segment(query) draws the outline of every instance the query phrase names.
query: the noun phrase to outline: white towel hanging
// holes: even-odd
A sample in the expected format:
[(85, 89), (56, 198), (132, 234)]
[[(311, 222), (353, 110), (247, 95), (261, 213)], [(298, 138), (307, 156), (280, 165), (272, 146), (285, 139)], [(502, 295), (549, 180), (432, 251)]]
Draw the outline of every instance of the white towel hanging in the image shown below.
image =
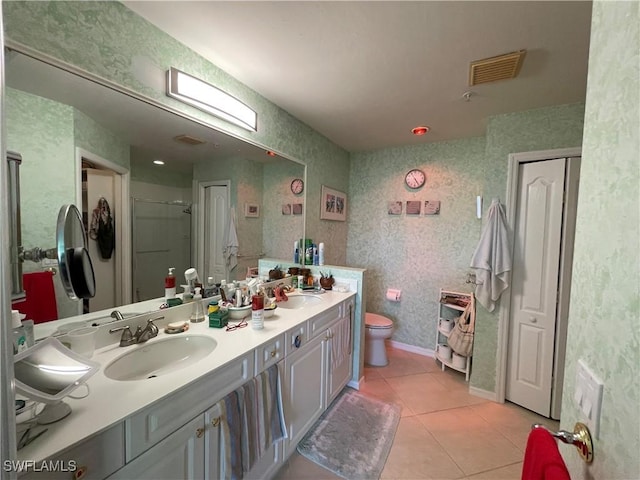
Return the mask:
[(479, 302), (490, 312), (494, 310), (496, 302), (504, 291), (508, 288), (510, 280), (510, 272), (512, 267), (511, 254), (509, 247), (505, 213), (503, 207), (497, 199), (493, 199), (488, 211), (488, 220), (483, 229), (480, 241), (471, 260), (471, 266), (476, 272), (476, 285), (475, 295)]
[(236, 228), (236, 221), (235, 208), (231, 207), (229, 210), (229, 215), (227, 227), (224, 237), (224, 242), (223, 253), (228, 269), (233, 270), (237, 265), (237, 258), (239, 247), (239, 245)]

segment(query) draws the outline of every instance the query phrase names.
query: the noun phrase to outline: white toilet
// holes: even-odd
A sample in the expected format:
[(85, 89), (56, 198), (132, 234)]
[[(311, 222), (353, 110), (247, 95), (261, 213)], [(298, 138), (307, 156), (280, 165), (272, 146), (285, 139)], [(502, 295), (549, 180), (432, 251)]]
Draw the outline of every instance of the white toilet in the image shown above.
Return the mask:
[(372, 366), (384, 366), (388, 364), (385, 346), (385, 339), (390, 338), (393, 331), (393, 324), (391, 320), (381, 315), (367, 312), (365, 315), (365, 363)]

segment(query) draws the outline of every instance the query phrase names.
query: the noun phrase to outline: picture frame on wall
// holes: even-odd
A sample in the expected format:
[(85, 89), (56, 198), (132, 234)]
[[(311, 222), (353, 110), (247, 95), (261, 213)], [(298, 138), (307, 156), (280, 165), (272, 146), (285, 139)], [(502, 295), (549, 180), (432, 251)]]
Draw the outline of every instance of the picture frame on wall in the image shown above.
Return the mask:
[(282, 214), (285, 215), (291, 215), (292, 211), (292, 205), (287, 203), (288, 204), (282, 204)]
[(258, 218), (260, 209), (258, 204), (250, 203), (245, 203), (244, 208), (245, 217)]
[(440, 213), (440, 203), (442, 203), (438, 200), (426, 200), (424, 206), (424, 214), (427, 215), (439, 215)]
[(301, 203), (296, 203), (292, 204), (292, 214), (295, 215), (302, 215), (303, 211), (303, 204)]
[(321, 189), (321, 205), (320, 218), (325, 220), (346, 221), (347, 207), (347, 198), (345, 193), (333, 189), (322, 184)]

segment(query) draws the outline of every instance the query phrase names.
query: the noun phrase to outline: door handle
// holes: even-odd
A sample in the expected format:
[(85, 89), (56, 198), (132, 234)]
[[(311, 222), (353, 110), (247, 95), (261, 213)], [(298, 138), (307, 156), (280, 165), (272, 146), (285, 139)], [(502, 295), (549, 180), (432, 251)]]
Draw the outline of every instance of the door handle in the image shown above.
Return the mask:
[(537, 318), (533, 316), (531, 316), (530, 318), (529, 316), (529, 320), (531, 323), (535, 323), (537, 322)]

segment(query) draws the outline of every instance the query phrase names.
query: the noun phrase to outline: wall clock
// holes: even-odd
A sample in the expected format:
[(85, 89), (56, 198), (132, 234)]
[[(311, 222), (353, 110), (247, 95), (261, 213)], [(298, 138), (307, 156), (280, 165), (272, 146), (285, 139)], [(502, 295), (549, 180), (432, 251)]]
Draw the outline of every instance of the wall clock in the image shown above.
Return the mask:
[(424, 185), (426, 180), (426, 176), (424, 172), (418, 169), (411, 169), (405, 176), (405, 183), (409, 188), (416, 189), (420, 188)]
[(297, 178), (292, 181), (290, 186), (292, 193), (297, 194), (299, 194), (303, 192), (304, 187), (304, 183), (302, 179)]

